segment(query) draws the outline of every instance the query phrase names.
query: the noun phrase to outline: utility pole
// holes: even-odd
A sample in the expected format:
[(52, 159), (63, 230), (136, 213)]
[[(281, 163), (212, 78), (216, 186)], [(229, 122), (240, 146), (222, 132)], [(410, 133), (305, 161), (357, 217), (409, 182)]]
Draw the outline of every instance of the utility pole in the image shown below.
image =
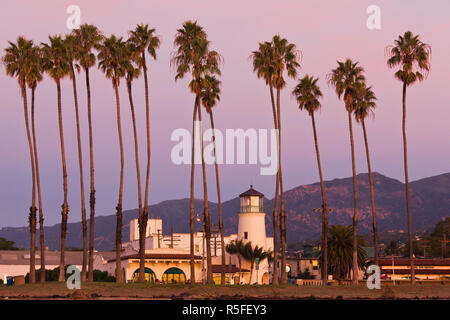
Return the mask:
[(450, 243), (450, 240), (447, 240), (446, 234), (443, 235), (443, 240), (439, 241), (442, 243), (442, 257), (445, 258), (446, 258), (446, 244), (449, 243)]
[(424, 258), (426, 258), (426, 248), (430, 246), (426, 244), (430, 241), (430, 240), (423, 238), (422, 239), (423, 244), (422, 244), (424, 252), (423, 253)]

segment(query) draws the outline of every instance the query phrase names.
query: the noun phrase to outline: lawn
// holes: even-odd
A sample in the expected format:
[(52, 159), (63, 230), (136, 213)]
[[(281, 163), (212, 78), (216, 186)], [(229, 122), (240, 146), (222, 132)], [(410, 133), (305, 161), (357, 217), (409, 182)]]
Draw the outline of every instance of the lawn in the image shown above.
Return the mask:
[(408, 285), (394, 286), (384, 286), (379, 290), (369, 290), (365, 285), (351, 286), (303, 287), (292, 285), (276, 287), (268, 286), (225, 286), (203, 285), (152, 285), (140, 283), (126, 284), (104, 283), (100, 282), (90, 283), (82, 283), (80, 290), (68, 290), (65, 283), (49, 282), (45, 284), (30, 284), (11, 286), (0, 285), (0, 300), (9, 299), (237, 299), (241, 300), (250, 299), (450, 299), (450, 284), (427, 284), (417, 285), (413, 287)]

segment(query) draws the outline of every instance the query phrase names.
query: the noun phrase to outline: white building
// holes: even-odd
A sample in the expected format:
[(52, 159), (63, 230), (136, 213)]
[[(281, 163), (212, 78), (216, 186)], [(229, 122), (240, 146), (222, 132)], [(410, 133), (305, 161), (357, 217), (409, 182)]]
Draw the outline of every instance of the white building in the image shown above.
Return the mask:
[[(145, 258), (146, 278), (154, 281), (167, 282), (190, 281), (190, 233), (173, 233), (166, 235), (162, 234), (162, 219), (149, 219), (147, 225)], [(224, 237), (225, 246), (236, 239), (251, 242), (253, 247), (257, 245), (266, 251), (273, 250), (273, 238), (266, 236), (264, 207), (263, 203), (264, 195), (256, 190), (251, 185), (250, 189), (240, 195), (240, 208), (238, 214), (238, 220), (237, 233)], [(121, 256), (121, 262), (124, 278), (127, 282), (136, 280), (139, 274), (139, 234), (138, 219), (130, 220), (130, 241), (122, 244), (123, 252)], [(206, 280), (206, 240), (203, 232), (195, 232), (194, 237), (195, 271), (195, 278), (198, 283)], [(242, 266), (241, 283), (249, 283), (268, 284), (270, 271), (268, 260), (261, 261), (257, 267), (255, 264), (250, 282), (250, 263), (242, 259)], [(222, 251), (220, 233), (216, 232), (212, 234), (211, 243), (212, 269), (215, 282), (220, 284), (221, 262), (221, 255)], [(237, 256), (226, 253), (226, 273), (227, 283), (238, 283), (239, 276), (239, 265)], [(99, 269), (115, 275), (115, 259), (109, 259)]]

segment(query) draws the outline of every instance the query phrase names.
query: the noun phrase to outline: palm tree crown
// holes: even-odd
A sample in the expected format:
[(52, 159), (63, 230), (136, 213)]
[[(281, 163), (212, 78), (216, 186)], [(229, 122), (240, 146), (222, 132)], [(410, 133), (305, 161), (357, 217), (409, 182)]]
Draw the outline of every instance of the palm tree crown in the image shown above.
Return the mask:
[(23, 37), (18, 37), (16, 44), (10, 41), (8, 42), (10, 46), (4, 50), (6, 53), (3, 58), (3, 63), (5, 66), (7, 75), (13, 77), (17, 77), (20, 86), (24, 86), (26, 82), (26, 78), (29, 73), (33, 48), (33, 41), (27, 39)]
[(136, 50), (140, 53), (144, 53), (146, 49), (150, 55), (156, 60), (157, 56), (156, 55), (156, 50), (160, 47), (161, 41), (160, 37), (154, 34), (155, 30), (154, 28), (150, 29), (147, 24), (140, 24), (136, 26), (136, 29), (129, 32), (130, 36), (129, 40), (136, 46)]
[(371, 115), (373, 116), (373, 111), (376, 107), (376, 101), (377, 99), (373, 91), (371, 86), (367, 87), (365, 84), (361, 84), (361, 88), (358, 89), (358, 95), (356, 100), (355, 105), (354, 115), (357, 122), (360, 122), (366, 118)]
[(120, 83), (120, 78), (125, 76), (130, 67), (130, 60), (128, 59), (127, 46), (126, 42), (123, 41), (122, 37), (117, 38), (115, 35), (111, 35), (110, 37), (105, 39), (102, 45), (98, 47), (99, 52), (98, 54), (99, 68), (104, 72), (106, 77), (112, 80), (113, 84), (118, 86)]
[(317, 84), (318, 78), (310, 77), (307, 73), (299, 82), (292, 92), (293, 95), (296, 99), (299, 105), (299, 110), (306, 110), (310, 115), (317, 111), (321, 108), (321, 104), (319, 100), (323, 96), (321, 91)]
[(96, 56), (92, 51), (92, 49), (97, 48), (101, 42), (104, 38), (101, 32), (96, 26), (87, 24), (82, 24), (79, 29), (74, 29), (71, 33), (75, 36), (78, 46), (77, 59), (82, 67), (86, 70), (95, 65), (96, 60)]
[(411, 31), (407, 31), (403, 36), (400, 35), (397, 40), (394, 41), (394, 45), (388, 46), (386, 50), (388, 57), (389, 57), (387, 63), (390, 69), (400, 65), (400, 69), (395, 73), (395, 77), (399, 80), (403, 82), (408, 86), (418, 81), (422, 81), (428, 73), (430, 69), (431, 47), (427, 44), (423, 43), (419, 38), (419, 35), (413, 35)]
[(70, 67), (68, 53), (66, 46), (64, 41), (60, 35), (56, 35), (54, 36), (49, 36), (49, 44), (44, 43), (42, 44), (44, 68), (50, 76), (52, 78), (56, 81), (60, 80), (67, 75), (70, 71)]

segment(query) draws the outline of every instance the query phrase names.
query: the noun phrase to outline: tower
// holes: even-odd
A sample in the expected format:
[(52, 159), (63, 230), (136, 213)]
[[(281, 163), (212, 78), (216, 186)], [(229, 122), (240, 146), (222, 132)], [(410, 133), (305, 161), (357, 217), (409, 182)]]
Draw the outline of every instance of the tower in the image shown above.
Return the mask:
[(239, 219), (238, 226), (238, 239), (241, 239), (245, 242), (251, 241), (253, 246), (266, 247), (266, 240), (265, 217), (263, 202), (264, 195), (253, 188), (251, 185), (250, 189), (239, 195), (240, 199), (240, 210), (238, 215)]

